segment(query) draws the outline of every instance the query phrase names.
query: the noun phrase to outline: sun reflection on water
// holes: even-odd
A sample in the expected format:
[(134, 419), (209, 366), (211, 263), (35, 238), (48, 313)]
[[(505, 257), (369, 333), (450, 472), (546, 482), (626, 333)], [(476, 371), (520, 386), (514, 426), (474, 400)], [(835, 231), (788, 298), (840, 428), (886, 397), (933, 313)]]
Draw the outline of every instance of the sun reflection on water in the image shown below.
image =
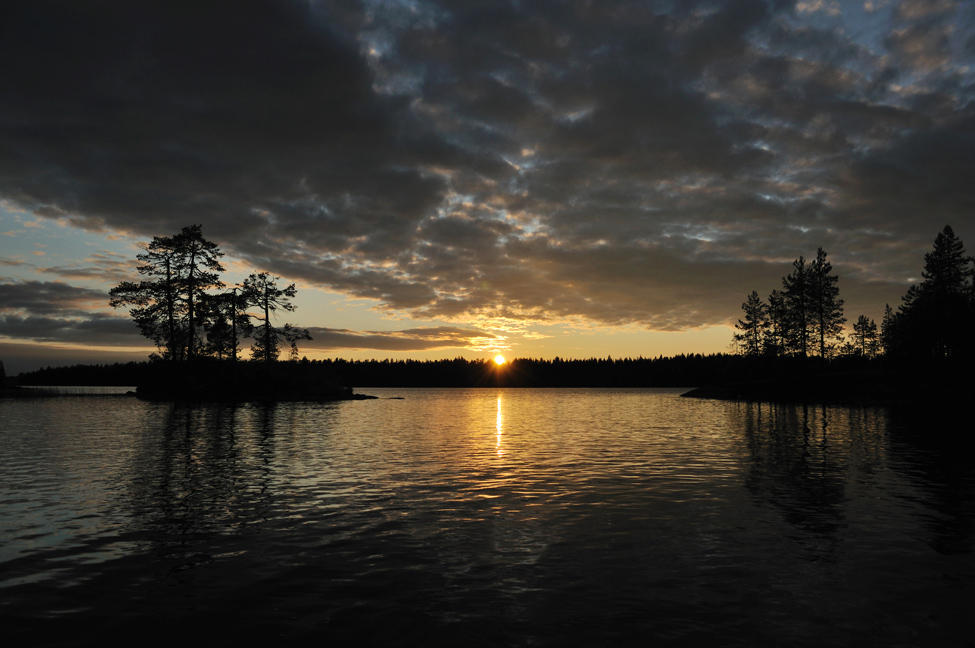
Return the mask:
[(497, 398), (496, 430), (496, 450), (499, 457), (503, 456), (502, 443), (503, 419), (502, 406), (502, 398), (500, 393)]

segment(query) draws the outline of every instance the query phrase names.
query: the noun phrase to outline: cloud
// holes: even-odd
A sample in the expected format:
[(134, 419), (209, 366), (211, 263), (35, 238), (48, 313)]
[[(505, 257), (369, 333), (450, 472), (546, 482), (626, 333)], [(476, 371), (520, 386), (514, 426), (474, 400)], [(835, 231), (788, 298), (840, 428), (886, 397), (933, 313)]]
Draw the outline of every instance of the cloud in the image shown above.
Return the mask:
[(133, 279), (135, 265), (134, 261), (114, 252), (98, 252), (90, 255), (83, 260), (86, 265), (77, 265), (38, 267), (37, 271), (42, 273), (55, 275), (64, 279), (83, 280), (95, 280), (110, 284), (117, 284), (123, 281), (129, 281)]
[(889, 35), (887, 45), (894, 56), (904, 65), (923, 71), (931, 71), (946, 65), (951, 61), (950, 36), (950, 29), (946, 24), (937, 27), (927, 24), (915, 24), (907, 28), (896, 30)]
[(0, 283), (0, 336), (13, 339), (26, 339), (44, 342), (57, 342), (88, 345), (137, 344), (144, 346), (145, 342), (137, 342), (138, 332), (130, 318), (115, 315), (107, 310), (107, 296), (105, 292), (56, 282), (24, 281)]
[(102, 364), (116, 362), (135, 362), (144, 361), (147, 354), (144, 349), (134, 349), (106, 347), (80, 347), (68, 345), (50, 345), (11, 343), (0, 341), (0, 358), (2, 358), (7, 375), (14, 376), (22, 372), (33, 371), (45, 366), (65, 366), (75, 364)]
[(358, 332), (345, 329), (334, 329), (319, 327), (309, 327), (313, 340), (302, 344), (302, 348), (319, 349), (364, 349), (398, 351), (418, 351), (449, 348), (466, 349), (485, 345), (495, 348), (499, 345), (504, 346), (504, 338), (482, 330), (443, 326), (408, 329), (399, 331), (372, 331)]
[(0, 314), (0, 335), (14, 339), (27, 339), (42, 342), (70, 343), (94, 346), (100, 345), (137, 346), (146, 346), (146, 342), (139, 333), (131, 319), (101, 314), (93, 314), (86, 319), (37, 316), (21, 316), (14, 314)]
[(58, 282), (23, 281), (19, 282), (0, 283), (0, 313), (8, 313), (22, 311), (31, 313), (68, 315), (75, 316), (88, 314), (93, 309), (107, 307), (108, 295), (103, 291), (74, 286)]
[[(108, 312), (96, 312), (107, 305), (107, 295), (103, 292), (56, 282), (25, 281), (0, 283), (0, 336), (12, 339), (27, 339), (42, 342), (90, 345), (145, 346), (149, 343), (143, 338), (129, 317)], [(317, 349), (373, 349), (395, 351), (416, 351), (447, 348), (470, 349), (506, 347), (505, 338), (495, 333), (475, 328), (441, 326), (412, 328), (396, 331), (357, 331), (310, 326), (313, 341), (302, 343), (302, 348)]]
[[(733, 320), (743, 294), (782, 275), (777, 265), (822, 246), (850, 262), (865, 298), (876, 303), (890, 286), (865, 277), (903, 278), (911, 244), (927, 241), (949, 219), (958, 232), (975, 231), (970, 208), (972, 65), (966, 68), (959, 10), (949, 2), (903, 2), (892, 11), (837, 11), (832, 2), (584, 2), (479, 3), (425, 0), (407, 3), (223, 1), (200, 2), (6, 3), (0, 11), (0, 58), (8, 63), (0, 93), (0, 198), (35, 214), (90, 229), (148, 237), (173, 234), (189, 223), (204, 223), (204, 234), (246, 262), (293, 280), (368, 299), (394, 314), (487, 326), (493, 320), (635, 324), (668, 332)], [(72, 280), (115, 281), (122, 266), (116, 259), (93, 258), (78, 266), (52, 265), (42, 271)], [(423, 336), (395, 343), (432, 344)]]

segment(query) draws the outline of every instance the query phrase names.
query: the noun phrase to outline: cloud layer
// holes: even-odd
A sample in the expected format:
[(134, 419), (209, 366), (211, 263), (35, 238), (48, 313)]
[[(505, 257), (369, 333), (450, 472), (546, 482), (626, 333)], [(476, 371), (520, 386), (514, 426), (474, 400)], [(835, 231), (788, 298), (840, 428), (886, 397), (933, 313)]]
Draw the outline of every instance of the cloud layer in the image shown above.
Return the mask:
[[(854, 3), (760, 1), (674, 2), (266, 1), (6, 3), (0, 11), (0, 59), (6, 63), (0, 91), (0, 196), (30, 211), (90, 229), (119, 230), (145, 237), (170, 234), (193, 222), (235, 256), (283, 276), (371, 300), (397, 314), (489, 327), (499, 322), (578, 322), (678, 330), (728, 322), (749, 290), (770, 291), (793, 258), (826, 247), (849, 295), (871, 309), (897, 298), (939, 229), (949, 222), (962, 237), (975, 234), (975, 8), (946, 0)], [(385, 337), (370, 347), (369, 334), (321, 329), (322, 338), (373, 348), (430, 348), (444, 338), (466, 344), (469, 330)], [(4, 335), (25, 326), (53, 327), (41, 303), (5, 316)], [(96, 323), (108, 335), (120, 324), (108, 317)]]

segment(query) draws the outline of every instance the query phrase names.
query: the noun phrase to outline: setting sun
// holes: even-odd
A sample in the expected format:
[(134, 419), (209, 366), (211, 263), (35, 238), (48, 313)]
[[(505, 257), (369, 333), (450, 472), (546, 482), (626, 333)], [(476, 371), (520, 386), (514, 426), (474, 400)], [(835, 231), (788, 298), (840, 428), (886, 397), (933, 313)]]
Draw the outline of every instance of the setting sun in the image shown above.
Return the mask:
[(497, 355), (496, 357), (495, 355), (494, 361), (498, 366), (502, 365), (506, 362), (505, 358), (501, 355)]

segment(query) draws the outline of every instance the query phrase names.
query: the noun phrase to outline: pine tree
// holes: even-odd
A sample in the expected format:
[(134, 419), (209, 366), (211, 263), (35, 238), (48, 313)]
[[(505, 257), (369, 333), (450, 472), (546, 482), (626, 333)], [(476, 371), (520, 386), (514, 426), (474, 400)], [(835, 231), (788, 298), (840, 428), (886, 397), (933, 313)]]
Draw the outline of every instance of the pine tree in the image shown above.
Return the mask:
[(859, 354), (868, 357), (872, 357), (876, 354), (877, 338), (878, 340), (877, 326), (874, 320), (868, 318), (864, 315), (860, 315), (857, 321), (854, 325), (854, 335), (855, 345)]
[(809, 301), (810, 287), (810, 272), (803, 257), (801, 256), (793, 262), (793, 272), (783, 278), (783, 297), (785, 320), (785, 347), (790, 351), (803, 357), (807, 356), (811, 322), (811, 310)]
[(787, 317), (784, 295), (779, 290), (774, 290), (769, 294), (767, 314), (767, 326), (764, 351), (767, 356), (780, 356), (783, 352), (785, 337), (785, 329)]
[(218, 273), (224, 270), (218, 261), (223, 254), (216, 244), (203, 238), (201, 225), (192, 225), (185, 228), (174, 238), (179, 252), (177, 269), (180, 274), (182, 293), (186, 298), (187, 324), (187, 359), (192, 360), (198, 352), (198, 332), (201, 328), (199, 310), (202, 301), (206, 299), (206, 291), (213, 288), (221, 288), (225, 285), (220, 281)]
[(144, 252), (136, 257), (142, 264), (137, 268), (139, 273), (149, 278), (138, 283), (122, 282), (109, 292), (111, 307), (129, 306), (134, 321), (144, 336), (152, 339), (163, 352), (163, 357), (172, 360), (192, 360), (199, 349), (200, 323), (199, 306), (208, 289), (223, 287), (217, 273), (224, 270), (217, 260), (222, 254), (217, 245), (203, 238), (200, 224), (183, 228), (180, 233), (171, 237), (154, 237)]
[(962, 296), (969, 292), (968, 278), (972, 275), (967, 266), (970, 259), (965, 256), (964, 246), (961, 240), (956, 237), (950, 225), (946, 225), (942, 231), (937, 236), (934, 242), (934, 248), (932, 252), (925, 254), (925, 267), (921, 274), (923, 278), (922, 289), (939, 297), (948, 296)]
[(742, 306), (745, 320), (739, 319), (736, 328), (742, 333), (734, 333), (734, 340), (739, 343), (743, 355), (755, 356), (761, 354), (764, 341), (768, 307), (764, 304), (756, 291), (752, 291)]
[(206, 296), (204, 326), (206, 334), (206, 353), (221, 359), (225, 358), (236, 360), (239, 349), (239, 339), (252, 335), (253, 325), (250, 317), (246, 312), (248, 305), (244, 299), (237, 295), (238, 288), (234, 287), (231, 291)]
[(886, 303), (885, 311), (880, 330), (880, 344), (884, 354), (890, 355), (894, 347), (894, 339), (896, 324), (896, 315), (890, 305)]
[(282, 289), (277, 287), (277, 281), (281, 278), (272, 276), (265, 272), (251, 274), (243, 283), (242, 299), (260, 310), (260, 314), (255, 316), (261, 323), (256, 327), (257, 333), (252, 350), (252, 358), (270, 363), (277, 360), (279, 353), (279, 340), (283, 339), (291, 345), (293, 354), (297, 356), (297, 340), (310, 340), (311, 336), (306, 329), (300, 329), (286, 323), (283, 329), (275, 328), (270, 319), (279, 310), (293, 312), (295, 308), (291, 301), (296, 295), (296, 289), (294, 283)]
[(808, 284), (811, 327), (814, 337), (818, 342), (818, 350), (821, 357), (828, 357), (833, 342), (837, 341), (841, 338), (843, 325), (847, 320), (843, 315), (843, 300), (839, 298), (838, 276), (832, 274), (832, 265), (826, 258), (826, 253), (821, 246), (817, 251), (817, 258), (809, 265), (809, 280)]
[(975, 312), (973, 296), (971, 257), (966, 257), (963, 244), (955, 235), (951, 227), (946, 225), (936, 237), (933, 250), (924, 256), (925, 264), (920, 284), (912, 285), (902, 299), (898, 315), (894, 318), (891, 333), (892, 348), (898, 354), (945, 359), (971, 355), (975, 347), (970, 335), (971, 322)]

